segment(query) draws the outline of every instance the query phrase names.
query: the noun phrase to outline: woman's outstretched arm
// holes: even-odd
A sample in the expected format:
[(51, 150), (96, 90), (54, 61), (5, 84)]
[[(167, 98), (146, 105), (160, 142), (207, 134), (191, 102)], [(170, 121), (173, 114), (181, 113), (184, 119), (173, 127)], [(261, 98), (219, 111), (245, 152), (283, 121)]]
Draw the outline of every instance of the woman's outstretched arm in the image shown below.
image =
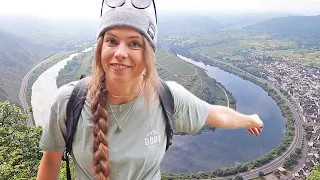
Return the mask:
[(206, 124), (213, 126), (217, 128), (234, 129), (241, 128), (245, 128), (252, 134), (258, 135), (262, 132), (263, 124), (262, 120), (260, 119), (258, 115), (255, 114), (251, 115), (246, 115), (238, 112), (230, 108), (224, 106), (214, 105), (210, 105), (209, 115), (208, 116), (206, 120)]

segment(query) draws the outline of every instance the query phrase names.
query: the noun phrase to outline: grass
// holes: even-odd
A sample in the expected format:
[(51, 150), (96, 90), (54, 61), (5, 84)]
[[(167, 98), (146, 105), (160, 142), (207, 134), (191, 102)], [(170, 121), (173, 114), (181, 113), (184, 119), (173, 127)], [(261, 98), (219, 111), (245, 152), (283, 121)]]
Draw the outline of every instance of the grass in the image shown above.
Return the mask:
[(299, 48), (296, 42), (292, 40), (286, 39), (275, 39), (266, 34), (254, 34), (239, 30), (240, 31), (222, 31), (212, 34), (208, 34), (197, 36), (193, 36), (183, 40), (180, 44), (181, 46), (190, 48), (190, 51), (196, 53), (212, 57), (213, 58), (225, 59), (229, 58), (228, 61), (239, 60), (246, 60), (237, 55), (237, 53), (251, 49), (264, 50), (262, 51), (271, 55), (291, 57), (297, 60), (297, 62), (308, 63), (313, 63), (320, 64), (320, 47), (308, 48)]
[(301, 49), (297, 50), (295, 49), (291, 50), (292, 49), (288, 50), (277, 50), (270, 52), (269, 53), (269, 54), (273, 54), (281, 56), (292, 57), (298, 59), (298, 61), (303, 62), (311, 62), (320, 63), (320, 51), (318, 50), (313, 50)]
[(247, 67), (246, 70), (251, 73), (256, 74), (262, 73), (261, 72), (262, 70), (260, 68), (254, 67)]
[(92, 63), (93, 58), (94, 60), (94, 51), (91, 51), (87, 53), (84, 53), (84, 55), (81, 66), (80, 67), (76, 72), (76, 76), (79, 77), (83, 74), (85, 74), (87, 70), (91, 65)]
[[(224, 93), (222, 89), (216, 84), (215, 80), (209, 77), (204, 71), (204, 70), (186, 62), (173, 54), (169, 51), (161, 49), (159, 49), (156, 54), (157, 58), (157, 62), (158, 72), (161, 77), (166, 80), (170, 80), (175, 81), (180, 84), (200, 98), (205, 99), (204, 89), (208, 89), (210, 91), (207, 95), (206, 100), (210, 99), (208, 103), (223, 105), (227, 105), (227, 101)], [(233, 97), (229, 97), (230, 100)]]
[(236, 55), (238, 56), (230, 56), (226, 58), (228, 58), (233, 61), (241, 60), (245, 59), (243, 57)]

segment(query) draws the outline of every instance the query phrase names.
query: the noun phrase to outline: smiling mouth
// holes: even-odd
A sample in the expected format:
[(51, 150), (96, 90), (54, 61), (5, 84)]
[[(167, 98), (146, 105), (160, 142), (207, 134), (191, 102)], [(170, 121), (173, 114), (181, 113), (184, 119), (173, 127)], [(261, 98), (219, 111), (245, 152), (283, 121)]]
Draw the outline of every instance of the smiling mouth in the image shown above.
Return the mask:
[(111, 66), (117, 69), (121, 70), (126, 69), (131, 67), (129, 66), (117, 64), (111, 64)]

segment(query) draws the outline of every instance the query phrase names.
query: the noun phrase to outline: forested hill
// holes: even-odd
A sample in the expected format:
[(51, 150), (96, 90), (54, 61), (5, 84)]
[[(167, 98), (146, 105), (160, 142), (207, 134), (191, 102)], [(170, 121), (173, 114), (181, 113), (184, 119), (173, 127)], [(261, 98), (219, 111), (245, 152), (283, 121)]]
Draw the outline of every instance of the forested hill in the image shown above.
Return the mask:
[(23, 78), (30, 69), (40, 62), (57, 53), (57, 52), (80, 49), (90, 46), (94, 43), (95, 39), (93, 35), (95, 34), (96, 22), (85, 19), (83, 21), (70, 19), (58, 20), (49, 20), (27, 15), (0, 15), (0, 102), (4, 100), (8, 100), (13, 103), (20, 104), (18, 97), (21, 84)]
[(19, 103), (18, 96), (19, 91), (21, 83), (23, 77), (32, 67), (35, 63), (43, 59), (53, 53), (52, 51), (48, 49), (24, 39), (16, 36), (10, 33), (0, 30), (0, 102), (8, 99), (15, 103)]
[(275, 37), (288, 38), (295, 40), (299, 46), (320, 46), (320, 38), (319, 34), (320, 30), (320, 16), (290, 16), (286, 17), (280, 17), (271, 19), (243, 28), (252, 31), (259, 32), (271, 34)]

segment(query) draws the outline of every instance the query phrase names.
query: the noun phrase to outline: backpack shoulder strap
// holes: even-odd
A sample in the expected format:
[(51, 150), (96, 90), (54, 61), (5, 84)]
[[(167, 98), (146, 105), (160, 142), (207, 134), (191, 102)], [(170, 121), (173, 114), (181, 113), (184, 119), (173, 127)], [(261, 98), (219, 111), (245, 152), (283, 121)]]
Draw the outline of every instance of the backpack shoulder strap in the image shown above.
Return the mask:
[(72, 144), (77, 125), (78, 121), (79, 118), (81, 114), (82, 108), (86, 99), (87, 94), (90, 81), (90, 77), (85, 77), (78, 82), (73, 90), (67, 105), (67, 111), (66, 118), (67, 116), (66, 123), (67, 134), (66, 145), (66, 149), (67, 153), (71, 154), (72, 148)]
[(173, 128), (174, 122), (173, 118), (174, 110), (174, 100), (171, 91), (168, 86), (166, 82), (163, 79), (159, 78), (158, 81), (158, 85), (160, 100), (162, 107), (165, 112), (166, 120), (167, 120), (166, 127), (167, 140), (166, 151), (167, 151), (169, 147), (172, 143), (173, 133)]
[(69, 161), (69, 155), (71, 155), (73, 139), (77, 126), (78, 121), (81, 114), (82, 108), (84, 104), (88, 90), (90, 79), (89, 77), (85, 77), (87, 78), (82, 78), (76, 85), (72, 92), (67, 105), (66, 124), (67, 135), (66, 142), (66, 151), (65, 149), (62, 159), (67, 162), (66, 163), (66, 170), (67, 180), (71, 180), (71, 175)]

